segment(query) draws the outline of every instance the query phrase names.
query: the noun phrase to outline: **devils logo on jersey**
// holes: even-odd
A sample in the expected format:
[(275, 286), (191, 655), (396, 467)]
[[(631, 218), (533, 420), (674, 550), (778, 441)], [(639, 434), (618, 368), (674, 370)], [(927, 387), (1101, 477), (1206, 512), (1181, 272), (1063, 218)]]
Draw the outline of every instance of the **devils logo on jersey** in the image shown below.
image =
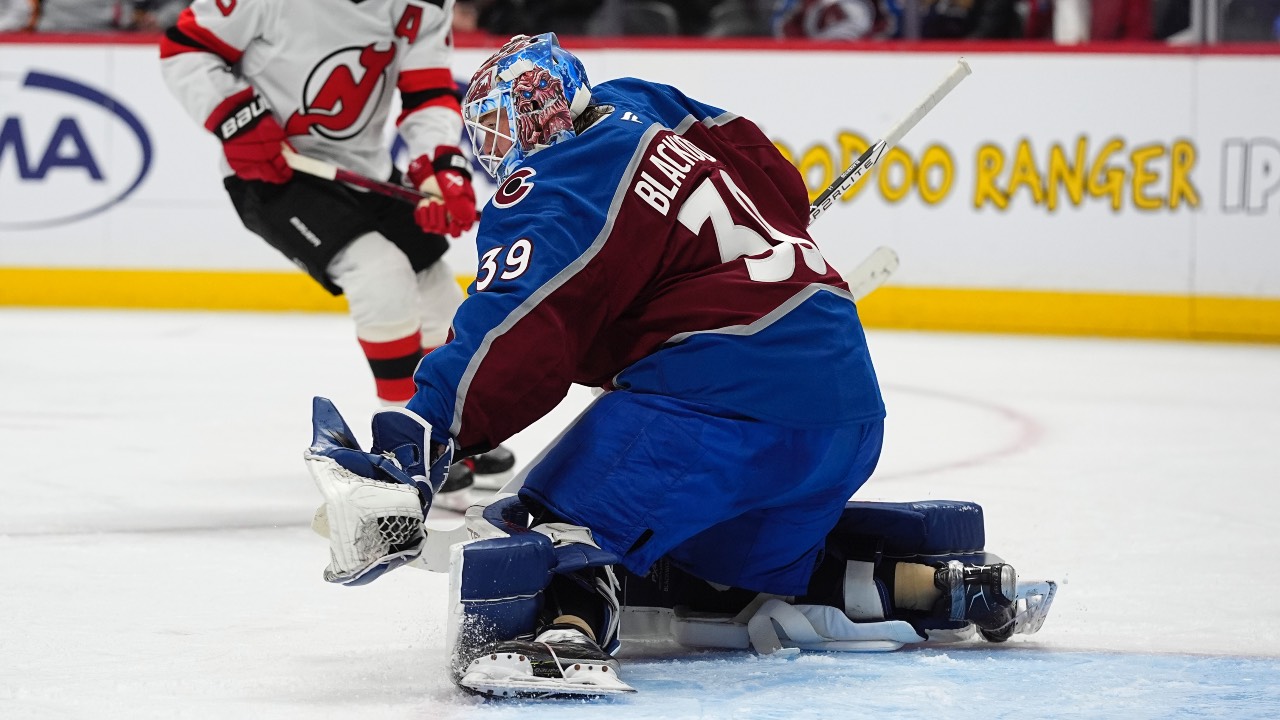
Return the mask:
[(314, 131), (321, 136), (336, 140), (350, 139), (363, 131), (376, 111), (388, 86), (386, 71), (395, 59), (396, 45), (390, 44), (384, 49), (379, 49), (377, 43), (366, 46), (345, 48), (331, 54), (319, 62), (310, 73), (303, 89), (303, 106), (288, 119), (285, 130), (288, 135), (302, 135)]

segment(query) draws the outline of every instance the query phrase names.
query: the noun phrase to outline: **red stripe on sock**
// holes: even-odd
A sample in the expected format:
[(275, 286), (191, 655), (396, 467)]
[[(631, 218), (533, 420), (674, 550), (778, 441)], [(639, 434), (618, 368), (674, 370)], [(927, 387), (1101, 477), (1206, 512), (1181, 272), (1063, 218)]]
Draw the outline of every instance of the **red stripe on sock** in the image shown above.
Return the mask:
[(385, 379), (375, 378), (376, 392), (378, 399), (389, 402), (402, 403), (407, 401), (414, 395), (416, 388), (414, 381), (410, 378)]
[(380, 360), (400, 358), (419, 352), (420, 348), (420, 336), (417, 332), (413, 334), (399, 339), (383, 342), (374, 342), (359, 340), (362, 349), (367, 358), (371, 360)]

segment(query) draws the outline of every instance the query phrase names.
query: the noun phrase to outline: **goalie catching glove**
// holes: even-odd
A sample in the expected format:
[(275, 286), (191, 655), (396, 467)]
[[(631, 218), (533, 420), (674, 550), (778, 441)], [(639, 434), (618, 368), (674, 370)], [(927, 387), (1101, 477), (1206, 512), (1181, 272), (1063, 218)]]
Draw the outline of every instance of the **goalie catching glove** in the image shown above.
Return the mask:
[(407, 175), (410, 183), (416, 188), (433, 196), (418, 203), (414, 216), (419, 227), (426, 232), (457, 237), (472, 227), (477, 218), (476, 199), (467, 160), (457, 147), (441, 146), (436, 149), (434, 161), (423, 154), (411, 162)]
[(363, 452), (335, 406), (326, 398), (316, 397), (313, 401), (313, 440), (304, 455), (307, 467), (324, 498), (332, 560), (324, 572), (325, 581), (346, 585), (363, 585), (419, 556), (425, 543), (424, 519), (436, 494), (446, 480), (453, 453), (452, 444), (432, 443), (430, 424), (412, 412), (400, 407), (388, 407), (373, 414), (371, 452)]

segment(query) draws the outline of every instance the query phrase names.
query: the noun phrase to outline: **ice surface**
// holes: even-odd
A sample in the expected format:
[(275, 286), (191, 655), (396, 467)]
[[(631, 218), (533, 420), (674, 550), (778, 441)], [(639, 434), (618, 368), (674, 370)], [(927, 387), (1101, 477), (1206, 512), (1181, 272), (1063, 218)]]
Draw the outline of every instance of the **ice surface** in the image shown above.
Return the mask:
[[(301, 462), (312, 394), (332, 397), (366, 443), (373, 388), (346, 318), (332, 315), (85, 312), (3, 310), (0, 318), (0, 718), (556, 718), (1081, 717), (1280, 718), (1280, 580), (1270, 564), (1280, 550), (1280, 346), (873, 332), (869, 336), (890, 412), (881, 469), (858, 497), (869, 499), (970, 499), (987, 509), (988, 547), (1016, 565), (1021, 575), (1063, 580), (1052, 614), (1040, 634), (998, 646), (975, 644), (880, 655), (806, 655), (791, 662), (739, 653), (680, 654), (672, 645), (640, 645), (628, 650), (624, 676), (641, 691), (634, 697), (594, 703), (487, 703), (458, 693), (443, 675), (445, 577), (405, 568), (361, 589), (329, 586), (320, 579), (328, 548), (305, 528), (319, 499)], [(509, 443), (527, 461), (590, 397), (577, 388), (559, 409)]]

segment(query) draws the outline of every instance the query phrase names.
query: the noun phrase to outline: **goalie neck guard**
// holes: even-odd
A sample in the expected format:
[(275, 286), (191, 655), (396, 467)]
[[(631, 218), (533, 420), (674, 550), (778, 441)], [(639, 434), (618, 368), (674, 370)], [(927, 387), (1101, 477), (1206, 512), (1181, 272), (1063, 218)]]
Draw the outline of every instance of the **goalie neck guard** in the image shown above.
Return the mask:
[(576, 136), (573, 121), (589, 104), (591, 95), (585, 70), (578, 58), (561, 48), (554, 32), (534, 36), (516, 35), (484, 63), (472, 78), (462, 106), (464, 121), (477, 158), (486, 171), (500, 182), (510, 175), (532, 153)]

